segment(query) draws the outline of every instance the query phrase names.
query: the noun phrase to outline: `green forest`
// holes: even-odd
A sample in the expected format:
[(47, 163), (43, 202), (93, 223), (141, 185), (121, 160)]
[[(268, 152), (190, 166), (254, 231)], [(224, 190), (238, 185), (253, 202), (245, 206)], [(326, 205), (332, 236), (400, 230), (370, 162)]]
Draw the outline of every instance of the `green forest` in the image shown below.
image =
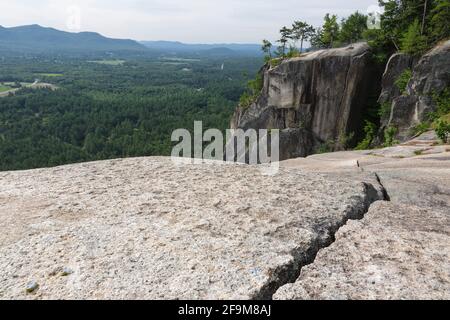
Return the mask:
[(172, 144), (170, 140), (172, 131), (179, 128), (192, 129), (195, 120), (204, 121), (204, 127), (226, 129), (248, 78), (256, 73), (263, 61), (258, 58), (160, 58), (149, 57), (112, 59), (99, 58), (88, 60), (59, 57), (26, 57), (17, 58), (2, 58), (0, 68), (0, 84), (6, 89), (10, 84), (32, 83), (36, 80), (55, 85), (58, 90), (24, 88), (0, 99), (0, 170), (11, 170), (55, 166), (63, 164), (123, 157), (162, 155), (170, 155)]

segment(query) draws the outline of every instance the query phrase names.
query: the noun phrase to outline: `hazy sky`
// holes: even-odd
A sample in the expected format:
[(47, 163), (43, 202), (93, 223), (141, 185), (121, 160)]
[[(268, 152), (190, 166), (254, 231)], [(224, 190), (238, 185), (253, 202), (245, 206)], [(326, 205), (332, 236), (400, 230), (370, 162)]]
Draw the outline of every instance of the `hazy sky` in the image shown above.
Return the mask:
[(192, 43), (214, 43), (225, 42), (258, 43), (264, 38), (272, 40), (276, 39), (278, 30), (284, 25), (290, 25), (293, 20), (298, 19), (305, 20), (317, 26), (321, 24), (323, 16), (328, 12), (337, 14), (342, 18), (357, 10), (366, 14), (367, 7), (378, 4), (378, 0), (145, 0), (12, 0), (0, 0), (0, 25), (7, 27), (31, 24), (38, 24), (68, 31), (95, 31), (110, 37), (143, 40), (175, 40)]

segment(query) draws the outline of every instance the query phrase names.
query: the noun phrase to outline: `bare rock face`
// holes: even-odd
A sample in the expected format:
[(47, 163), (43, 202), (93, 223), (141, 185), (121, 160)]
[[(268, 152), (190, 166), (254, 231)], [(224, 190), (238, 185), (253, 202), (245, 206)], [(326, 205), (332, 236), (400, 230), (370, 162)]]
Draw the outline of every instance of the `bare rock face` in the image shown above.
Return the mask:
[[(385, 73), (384, 84), (381, 97), (379, 102), (385, 102), (392, 101), (391, 111), (388, 117), (382, 119), (382, 128), (390, 127), (394, 127), (398, 130), (397, 138), (402, 142), (411, 138), (413, 134), (411, 129), (417, 125), (427, 120), (427, 117), (430, 112), (436, 111), (436, 106), (432, 95), (439, 94), (450, 87), (450, 39), (438, 45), (424, 56), (415, 64), (412, 58), (404, 55), (396, 55), (392, 57)], [(401, 70), (403, 70), (414, 65), (413, 74), (411, 79), (407, 86), (406, 93), (403, 95), (397, 91), (392, 81), (401, 74)]]
[(169, 158), (141, 158), (80, 164), (48, 169), (0, 173), (0, 299), (255, 299), (270, 298), (279, 286), (296, 279), (302, 266), (310, 262), (319, 249), (331, 244), (334, 233), (350, 219), (361, 218), (374, 201), (383, 199), (382, 188), (373, 175), (360, 173), (352, 179), (305, 172), (295, 169), (281, 168), (278, 175), (264, 177), (257, 166), (232, 165), (220, 163), (175, 165)]
[(316, 155), (301, 159), (294, 159), (283, 162), (283, 166), (309, 172), (324, 172), (343, 177), (352, 177), (356, 170), (376, 174), (386, 191), (386, 197), (391, 202), (378, 202), (372, 205), (363, 219), (359, 221), (351, 221), (337, 232), (335, 242), (328, 247), (319, 252), (314, 262), (301, 270), (300, 277), (293, 283), (281, 287), (274, 296), (275, 299), (328, 299), (378, 299), (382, 300), (413, 299), (450, 299), (450, 145), (435, 145), (436, 136), (429, 132), (409, 142), (395, 147), (374, 150), (342, 152)]
[[(361, 118), (372, 90), (378, 86), (379, 82), (372, 58), (372, 54), (368, 45), (364, 43), (359, 43), (343, 48), (317, 51), (284, 61), (278, 66), (272, 68), (267, 65), (261, 71), (264, 83), (261, 95), (257, 101), (248, 108), (238, 108), (235, 113), (231, 122), (231, 128), (254, 129), (278, 129), (282, 130), (281, 154), (283, 159), (310, 155), (321, 143), (330, 143), (336, 150), (343, 147), (340, 143), (340, 138), (354, 134), (358, 135), (362, 123)], [(283, 143), (283, 133), (288, 131), (286, 138), (292, 140), (288, 143)], [(300, 143), (293, 142), (295, 135), (302, 138)]]
[[(382, 91), (379, 99), (379, 103), (391, 103), (393, 99), (399, 97), (402, 93), (395, 83), (404, 71), (408, 69), (412, 70), (415, 60), (412, 56), (404, 53), (397, 53), (392, 55), (387, 64), (386, 69), (383, 75), (382, 84)], [(387, 120), (389, 120), (389, 116), (388, 114)]]
[(379, 103), (385, 111), (381, 115), (380, 124), (380, 139), (379, 143), (381, 143), (384, 135), (384, 131), (388, 128), (391, 120), (392, 112), (392, 102), (403, 94), (402, 93), (396, 84), (396, 82), (402, 74), (404, 72), (408, 70), (412, 70), (415, 63), (417, 63), (416, 59), (411, 55), (402, 53), (397, 53), (392, 55), (386, 66), (382, 81), (382, 91), (378, 101)]
[[(283, 161), (278, 175), (264, 176), (259, 166), (233, 165), (214, 161), (200, 165), (172, 163), (169, 158), (143, 158), (105, 161), (18, 172), (0, 172), (0, 299), (270, 299), (448, 299), (450, 290), (450, 146), (434, 146), (435, 136), (428, 133), (406, 144), (386, 149), (330, 153)], [(388, 199), (392, 202), (376, 202)]]
[(319, 299), (334, 300), (339, 299), (364, 300), (443, 299), (450, 299), (450, 216), (448, 212), (386, 202), (378, 202), (372, 206), (363, 220), (350, 222), (337, 233), (336, 242), (320, 252), (312, 265), (305, 267), (296, 283), (284, 286), (275, 295), (275, 299)]

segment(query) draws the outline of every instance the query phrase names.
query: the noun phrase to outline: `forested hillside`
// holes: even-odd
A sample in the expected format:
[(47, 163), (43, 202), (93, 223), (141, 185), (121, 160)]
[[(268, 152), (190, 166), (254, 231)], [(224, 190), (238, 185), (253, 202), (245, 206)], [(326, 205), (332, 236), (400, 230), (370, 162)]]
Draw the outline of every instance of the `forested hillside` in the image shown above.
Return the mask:
[(97, 33), (91, 32), (72, 33), (44, 27), (37, 25), (31, 25), (8, 28), (0, 27), (0, 52), (9, 51), (17, 52), (46, 53), (77, 53), (105, 51), (136, 51), (141, 52), (147, 50), (144, 46), (132, 40), (113, 39), (107, 38)]

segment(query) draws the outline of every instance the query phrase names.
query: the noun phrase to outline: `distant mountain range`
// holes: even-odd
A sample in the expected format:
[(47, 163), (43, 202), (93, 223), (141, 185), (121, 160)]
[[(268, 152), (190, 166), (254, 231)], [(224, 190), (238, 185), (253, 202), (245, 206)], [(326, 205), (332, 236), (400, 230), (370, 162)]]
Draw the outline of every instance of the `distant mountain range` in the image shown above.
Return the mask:
[(261, 49), (261, 45), (257, 44), (189, 44), (173, 41), (141, 41), (140, 43), (151, 49), (157, 50), (163, 52), (177, 54), (191, 54), (232, 55), (232, 54), (239, 55), (262, 55)]
[(87, 54), (125, 52), (153, 55), (191, 55), (214, 56), (261, 56), (260, 45), (254, 44), (185, 44), (180, 42), (166, 41), (146, 41), (138, 42), (133, 40), (113, 39), (105, 37), (97, 33), (91, 32), (86, 32), (74, 33), (62, 31), (37, 25), (30, 25), (7, 28), (0, 26), (0, 53), (9, 52), (32, 53), (42, 54), (53, 53)]
[(0, 27), (0, 50), (18, 51), (47, 52), (83, 52), (87, 51), (91, 52), (106, 51), (146, 51), (146, 47), (133, 40), (127, 40), (111, 39), (103, 36), (97, 33), (89, 32), (73, 33), (61, 31), (52, 28), (48, 28), (37, 25), (31, 25), (8, 28)]

